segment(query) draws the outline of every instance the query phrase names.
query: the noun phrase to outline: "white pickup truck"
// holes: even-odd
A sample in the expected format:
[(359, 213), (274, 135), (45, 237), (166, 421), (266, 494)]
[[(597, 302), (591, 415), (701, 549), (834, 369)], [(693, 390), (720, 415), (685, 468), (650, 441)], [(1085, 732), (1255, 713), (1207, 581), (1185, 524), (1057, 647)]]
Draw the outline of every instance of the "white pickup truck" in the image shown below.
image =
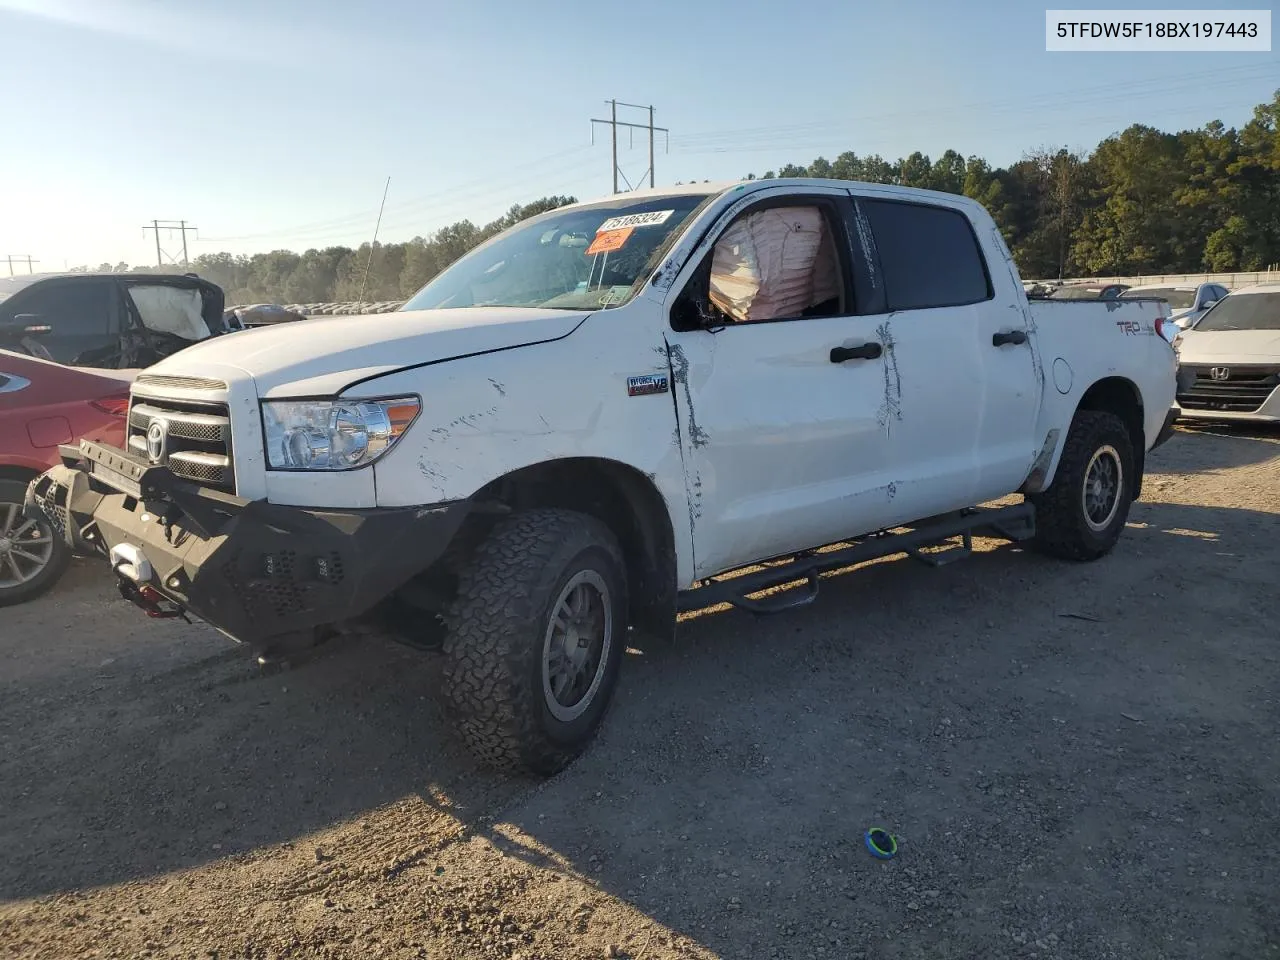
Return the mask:
[[(31, 483), (26, 509), (45, 513), (76, 546), (108, 556), (123, 593), (153, 616), (194, 614), (257, 650), (288, 656), (334, 634), (384, 629), (444, 656), (447, 698), (468, 743), (490, 762), (546, 775), (561, 768), (588, 743), (609, 703), (631, 631), (671, 638), (679, 612), (725, 602), (762, 614), (813, 600), (821, 572), (900, 552), (933, 563), (965, 555), (973, 534), (1027, 541), (1055, 556), (1088, 561), (1112, 549), (1141, 488), (1145, 454), (1171, 432), (1177, 358), (1162, 327), (1168, 306), (1152, 301), (1028, 301), (1008, 249), (984, 208), (961, 196), (872, 184), (797, 179), (640, 191), (558, 209), (522, 222), (456, 261), (393, 314), (306, 320), (200, 343), (145, 371), (133, 385), (127, 451), (88, 442), (62, 448), (63, 463)], [(1010, 506), (976, 506), (1017, 492), (1026, 496)], [(952, 541), (951, 554), (924, 549)]]

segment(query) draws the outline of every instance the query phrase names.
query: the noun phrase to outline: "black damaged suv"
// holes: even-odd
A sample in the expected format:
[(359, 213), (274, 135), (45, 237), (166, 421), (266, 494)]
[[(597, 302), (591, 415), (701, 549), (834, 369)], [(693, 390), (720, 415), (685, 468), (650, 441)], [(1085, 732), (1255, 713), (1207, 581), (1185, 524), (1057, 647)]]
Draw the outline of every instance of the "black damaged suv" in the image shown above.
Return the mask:
[(231, 332), (222, 315), (226, 298), (220, 286), (194, 275), (147, 274), (69, 273), (0, 278), (0, 347), (76, 366), (115, 369), (144, 368), (200, 340)]

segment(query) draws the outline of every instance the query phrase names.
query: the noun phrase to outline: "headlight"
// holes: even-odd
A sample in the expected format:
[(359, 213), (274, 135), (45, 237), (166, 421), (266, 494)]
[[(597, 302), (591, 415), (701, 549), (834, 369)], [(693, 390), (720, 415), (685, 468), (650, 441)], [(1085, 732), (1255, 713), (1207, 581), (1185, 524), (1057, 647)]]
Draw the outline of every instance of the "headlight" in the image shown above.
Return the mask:
[(415, 397), (363, 400), (305, 400), (265, 401), (261, 404), (268, 468), (278, 470), (346, 470), (368, 465), (384, 455), (404, 433), (419, 413), (420, 401)]

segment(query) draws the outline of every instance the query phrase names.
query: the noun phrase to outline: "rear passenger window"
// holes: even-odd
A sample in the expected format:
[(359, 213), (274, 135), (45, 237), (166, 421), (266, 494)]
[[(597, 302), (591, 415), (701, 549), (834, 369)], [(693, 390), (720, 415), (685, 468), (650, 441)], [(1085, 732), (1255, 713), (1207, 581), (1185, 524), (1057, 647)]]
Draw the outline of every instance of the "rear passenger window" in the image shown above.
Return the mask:
[(888, 310), (905, 310), (971, 304), (990, 299), (993, 294), (985, 262), (968, 218), (953, 209), (912, 203), (858, 198), (858, 203), (866, 213), (871, 226), (885, 283)]

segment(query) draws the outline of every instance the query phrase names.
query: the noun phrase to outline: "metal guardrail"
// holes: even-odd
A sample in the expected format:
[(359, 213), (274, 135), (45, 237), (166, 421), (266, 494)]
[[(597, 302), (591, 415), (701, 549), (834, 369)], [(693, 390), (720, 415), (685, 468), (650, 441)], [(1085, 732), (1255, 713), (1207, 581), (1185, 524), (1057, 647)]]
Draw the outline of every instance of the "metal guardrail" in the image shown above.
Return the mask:
[(1030, 281), (1044, 284), (1095, 285), (1119, 283), (1131, 286), (1156, 285), (1196, 285), (1209, 282), (1221, 284), (1232, 290), (1259, 283), (1280, 282), (1280, 265), (1275, 265), (1271, 270), (1250, 272), (1194, 273), (1138, 276), (1103, 276), (1083, 278), (1071, 278), (1063, 280), (1049, 279)]

